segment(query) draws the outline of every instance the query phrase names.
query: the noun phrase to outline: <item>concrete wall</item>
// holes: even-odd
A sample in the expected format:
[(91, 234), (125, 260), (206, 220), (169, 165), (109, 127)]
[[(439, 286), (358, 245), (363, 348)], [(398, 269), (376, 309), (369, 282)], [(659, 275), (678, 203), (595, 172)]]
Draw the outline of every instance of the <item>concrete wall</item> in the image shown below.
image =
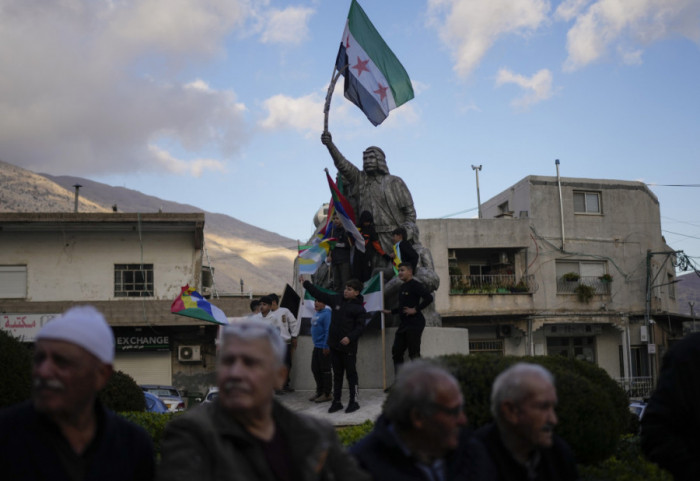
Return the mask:
[[(114, 263), (135, 264), (142, 262), (141, 243), (137, 232), (42, 232), (3, 232), (3, 247), (0, 251), (0, 265), (27, 265), (27, 301), (90, 301), (114, 299)], [(155, 299), (173, 299), (179, 294), (181, 285), (195, 282), (199, 277), (199, 251), (193, 248), (193, 236), (191, 232), (144, 232), (142, 236), (143, 244), (143, 263), (154, 264), (154, 281)]]
[[(367, 332), (360, 338), (358, 352), (357, 364), (360, 389), (381, 389), (385, 387), (383, 378), (382, 357), (382, 339), (380, 331)], [(422, 335), (421, 355), (426, 358), (455, 353), (468, 354), (469, 339), (468, 330), (459, 328), (426, 327)], [(297, 350), (294, 357), (292, 372), (292, 386), (298, 390), (315, 390), (315, 383), (311, 370), (311, 356), (313, 345), (310, 336), (300, 336)], [(387, 328), (386, 333), (385, 349), (386, 382), (387, 386), (393, 383), (394, 376), (391, 355), (391, 348), (396, 328)], [(347, 388), (347, 382), (344, 380), (344, 387)]]

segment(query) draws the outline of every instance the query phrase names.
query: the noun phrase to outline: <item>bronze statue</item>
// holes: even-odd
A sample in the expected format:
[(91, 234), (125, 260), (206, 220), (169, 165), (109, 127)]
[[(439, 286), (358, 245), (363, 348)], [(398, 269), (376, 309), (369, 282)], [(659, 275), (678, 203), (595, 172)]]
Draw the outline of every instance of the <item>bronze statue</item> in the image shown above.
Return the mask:
[(409, 241), (412, 237), (412, 229), (416, 221), (416, 213), (411, 194), (406, 185), (400, 177), (390, 175), (384, 153), (380, 148), (372, 146), (367, 148), (363, 154), (363, 170), (359, 169), (343, 156), (333, 142), (330, 132), (324, 132), (321, 137), (322, 143), (327, 147), (336, 167), (342, 175), (346, 183), (348, 200), (352, 203), (356, 213), (367, 211), (371, 212), (375, 226), (382, 248), (387, 252), (392, 252), (391, 231), (397, 227), (403, 227), (407, 230)]

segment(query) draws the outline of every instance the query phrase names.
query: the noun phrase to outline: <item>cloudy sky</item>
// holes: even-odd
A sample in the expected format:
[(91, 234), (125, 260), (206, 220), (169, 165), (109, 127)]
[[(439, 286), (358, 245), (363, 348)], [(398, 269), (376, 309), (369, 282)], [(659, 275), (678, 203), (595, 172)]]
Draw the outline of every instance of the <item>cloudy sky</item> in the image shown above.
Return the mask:
[[(0, 0), (0, 159), (37, 172), (81, 176), (225, 214), (295, 239), (305, 240), (313, 232), (312, 215), (329, 196), (322, 169), (333, 165), (319, 138), (323, 124), (323, 105), (350, 0)], [(561, 176), (637, 180), (648, 183), (660, 200), (664, 234), (670, 245), (700, 260), (700, 214), (698, 210), (700, 170), (700, 1), (688, 0), (360, 0), (362, 6), (410, 74), (417, 97), (392, 113), (383, 124), (375, 128), (337, 90), (330, 111), (330, 131), (343, 154), (358, 163), (366, 145), (383, 147), (392, 173), (403, 177), (413, 194), (419, 218), (474, 217), (477, 203), (473, 165), (483, 165), (479, 180), (483, 201), (528, 175), (556, 175), (554, 159), (561, 159)]]

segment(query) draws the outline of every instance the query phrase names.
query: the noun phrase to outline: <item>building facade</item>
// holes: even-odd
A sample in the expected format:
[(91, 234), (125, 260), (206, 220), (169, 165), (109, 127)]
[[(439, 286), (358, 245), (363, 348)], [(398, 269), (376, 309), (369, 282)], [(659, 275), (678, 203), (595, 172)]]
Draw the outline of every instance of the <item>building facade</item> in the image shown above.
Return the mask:
[[(184, 285), (189, 284), (206, 296), (211, 285), (211, 267), (203, 264), (204, 214), (138, 213), (0, 213), (0, 327), (29, 343), (44, 324), (75, 304), (92, 304), (104, 313), (115, 334), (116, 348), (115, 369), (128, 373), (140, 384), (157, 384), (172, 385), (186, 392), (201, 392), (214, 383), (215, 340), (218, 330), (215, 324), (171, 314), (170, 307)], [(248, 298), (229, 298), (212, 301), (230, 317), (245, 315), (248, 310)]]
[(658, 198), (642, 182), (529, 176), (482, 204), (482, 219), (418, 220), (422, 243), (431, 250), (436, 270), (442, 281), (436, 296), (436, 305), (444, 326), (469, 328), (470, 353), (488, 352), (504, 355), (557, 355), (586, 360), (600, 366), (622, 383), (632, 396), (642, 396), (650, 389), (662, 355), (669, 343), (683, 335), (675, 300), (675, 254), (662, 238)]

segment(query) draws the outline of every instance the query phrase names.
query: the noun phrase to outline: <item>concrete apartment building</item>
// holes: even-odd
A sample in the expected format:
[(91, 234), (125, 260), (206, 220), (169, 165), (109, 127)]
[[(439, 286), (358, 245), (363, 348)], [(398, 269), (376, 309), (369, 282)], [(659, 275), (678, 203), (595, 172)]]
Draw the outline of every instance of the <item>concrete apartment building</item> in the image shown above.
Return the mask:
[[(127, 372), (140, 384), (164, 384), (188, 391), (202, 391), (214, 383), (215, 339), (219, 328), (214, 324), (171, 314), (170, 306), (185, 284), (193, 285), (204, 295), (208, 295), (212, 280), (210, 267), (203, 264), (204, 214), (137, 213), (0, 213), (0, 327), (30, 343), (43, 325), (75, 304), (92, 304), (102, 312), (114, 330), (116, 343), (115, 369)], [(248, 298), (224, 298), (214, 301), (229, 317), (244, 315), (248, 312)]]
[(661, 358), (670, 342), (682, 336), (682, 318), (677, 313), (674, 286), (673, 250), (665, 243), (661, 233), (659, 201), (643, 182), (529, 176), (484, 203), (481, 219), (419, 220), (420, 241), (431, 250), (436, 270), (442, 282), (436, 294), (436, 307), (445, 326), (469, 328), (470, 353), (489, 352), (502, 355), (560, 355), (594, 362), (621, 381), (632, 395), (642, 396), (650, 389)]

